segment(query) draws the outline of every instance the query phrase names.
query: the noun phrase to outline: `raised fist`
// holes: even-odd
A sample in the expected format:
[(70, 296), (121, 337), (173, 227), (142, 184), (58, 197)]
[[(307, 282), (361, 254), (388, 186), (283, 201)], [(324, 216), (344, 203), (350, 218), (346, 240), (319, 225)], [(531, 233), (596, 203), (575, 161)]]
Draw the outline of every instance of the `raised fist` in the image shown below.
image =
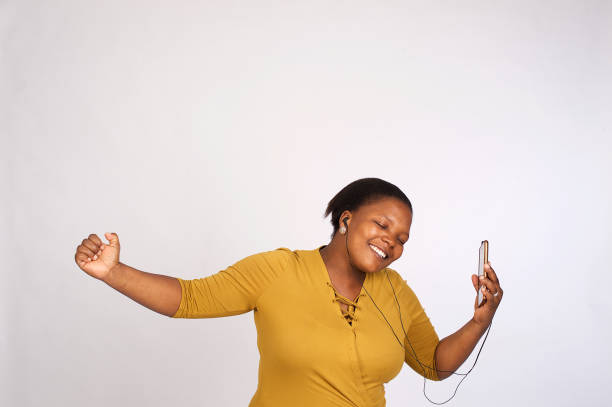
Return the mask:
[(75, 255), (75, 261), (80, 268), (92, 277), (102, 280), (106, 278), (113, 268), (119, 264), (119, 259), (120, 245), (117, 233), (105, 233), (105, 237), (110, 242), (107, 244), (103, 243), (99, 237), (95, 234), (91, 234), (77, 247)]

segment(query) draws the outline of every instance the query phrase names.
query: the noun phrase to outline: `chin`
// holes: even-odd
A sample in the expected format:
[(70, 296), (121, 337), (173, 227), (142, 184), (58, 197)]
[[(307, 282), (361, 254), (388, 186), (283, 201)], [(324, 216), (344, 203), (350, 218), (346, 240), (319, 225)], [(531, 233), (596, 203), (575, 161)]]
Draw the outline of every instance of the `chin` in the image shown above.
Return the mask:
[(365, 261), (362, 268), (361, 269), (363, 272), (372, 273), (378, 272), (387, 267), (386, 262), (387, 261)]
[(366, 273), (375, 273), (382, 270), (388, 266), (388, 258), (383, 259), (376, 255), (369, 247), (365, 250), (361, 251), (358, 256), (352, 257), (355, 261), (354, 266), (360, 271)]

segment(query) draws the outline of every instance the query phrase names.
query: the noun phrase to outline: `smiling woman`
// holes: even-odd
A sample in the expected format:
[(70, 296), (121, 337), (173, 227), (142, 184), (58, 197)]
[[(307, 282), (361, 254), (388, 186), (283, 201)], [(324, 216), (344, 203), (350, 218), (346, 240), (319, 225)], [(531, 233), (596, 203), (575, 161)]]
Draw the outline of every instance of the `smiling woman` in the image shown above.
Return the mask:
[[(396, 186), (378, 178), (365, 178), (347, 185), (328, 204), (325, 215), (331, 215), (333, 230), (330, 243), (308, 250), (293, 250), (282, 248), (251, 255), (208, 277), (189, 280), (147, 273), (119, 262), (119, 240), (116, 234), (106, 234), (109, 244), (104, 243), (93, 233), (76, 248), (75, 261), (82, 270), (152, 310), (174, 318), (209, 318), (235, 315), (253, 311), (257, 332), (260, 357), (258, 386), (249, 406), (385, 406), (384, 384), (396, 376), (405, 363), (425, 378), (439, 380), (447, 377), (464, 362), (490, 323), (503, 294), (491, 265), (486, 266), (488, 277), (480, 281), (485, 299), (483, 305), (475, 308), (474, 317), (457, 332), (440, 341), (418, 299), (405, 280), (389, 266), (402, 255), (403, 247), (409, 237), (413, 212), (411, 202)], [(472, 283), (478, 291), (479, 280), (472, 275)]]

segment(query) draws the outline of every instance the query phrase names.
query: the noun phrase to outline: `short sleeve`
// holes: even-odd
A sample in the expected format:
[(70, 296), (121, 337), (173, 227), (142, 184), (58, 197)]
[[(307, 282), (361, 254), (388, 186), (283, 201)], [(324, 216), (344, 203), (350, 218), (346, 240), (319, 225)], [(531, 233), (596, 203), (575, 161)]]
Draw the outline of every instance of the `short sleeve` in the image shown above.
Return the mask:
[(397, 294), (398, 298), (402, 307), (403, 314), (409, 318), (410, 322), (404, 342), (405, 354), (405, 361), (414, 371), (427, 378), (436, 381), (440, 380), (437, 375), (435, 360), (435, 353), (439, 340), (438, 336), (416, 295), (407, 284), (407, 282), (400, 277), (399, 290)]
[(180, 305), (177, 311), (171, 318), (211, 318), (243, 314), (256, 308), (257, 300), (267, 288), (285, 269), (292, 252), (286, 248), (280, 248), (275, 250), (251, 255), (235, 263), (227, 268), (207, 277), (190, 280), (177, 279), (180, 283), (182, 294)]

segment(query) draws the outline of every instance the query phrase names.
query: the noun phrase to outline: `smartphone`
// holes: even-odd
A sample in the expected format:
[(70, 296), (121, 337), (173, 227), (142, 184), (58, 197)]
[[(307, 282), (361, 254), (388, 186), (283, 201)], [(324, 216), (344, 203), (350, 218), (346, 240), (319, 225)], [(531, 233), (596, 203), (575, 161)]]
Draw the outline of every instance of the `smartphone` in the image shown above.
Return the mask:
[(483, 240), (479, 249), (478, 278), (479, 276), (478, 295), (478, 306), (482, 305), (483, 298), (483, 294), (481, 290), (480, 276), (484, 276), (486, 279), (486, 274), (484, 270), (484, 266), (488, 261), (488, 240)]

